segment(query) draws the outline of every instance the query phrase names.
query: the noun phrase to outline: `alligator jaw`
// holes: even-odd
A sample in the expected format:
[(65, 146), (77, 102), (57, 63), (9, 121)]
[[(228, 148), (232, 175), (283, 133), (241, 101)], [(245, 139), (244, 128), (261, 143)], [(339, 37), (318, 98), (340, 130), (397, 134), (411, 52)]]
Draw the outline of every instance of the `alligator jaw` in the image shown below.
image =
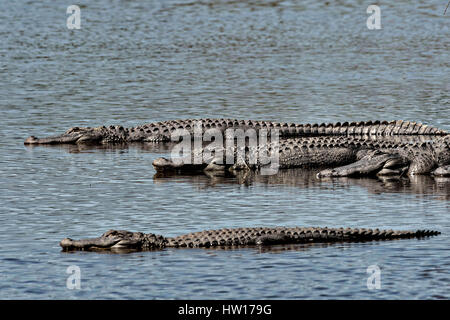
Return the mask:
[(383, 174), (387, 171), (383, 172), (383, 168), (390, 169), (388, 171), (390, 174), (392, 167), (399, 163), (404, 164), (401, 158), (397, 156), (376, 151), (370, 152), (368, 154), (358, 161), (344, 166), (330, 169), (323, 170), (317, 174), (317, 178), (328, 177), (337, 177), (350, 176), (369, 175), (377, 172)]
[(63, 134), (61, 135), (44, 138), (38, 138), (34, 136), (31, 136), (24, 141), (24, 144), (27, 145), (49, 144), (75, 144), (77, 141), (82, 135), (81, 134), (73, 135)]
[(43, 138), (38, 138), (34, 136), (31, 136), (24, 141), (24, 145), (32, 145), (55, 144), (98, 144), (103, 142), (106, 138), (110, 137), (109, 134), (112, 130), (114, 133), (114, 129), (108, 129), (105, 127), (100, 127), (96, 128), (86, 127), (82, 128), (78, 127), (73, 127), (68, 130), (62, 134), (54, 136)]
[(83, 250), (102, 249), (106, 248), (110, 249), (122, 240), (119, 238), (108, 238), (103, 236), (101, 237), (88, 239), (78, 240), (73, 240), (69, 238), (64, 238), (66, 239), (61, 240), (60, 245), (64, 251)]

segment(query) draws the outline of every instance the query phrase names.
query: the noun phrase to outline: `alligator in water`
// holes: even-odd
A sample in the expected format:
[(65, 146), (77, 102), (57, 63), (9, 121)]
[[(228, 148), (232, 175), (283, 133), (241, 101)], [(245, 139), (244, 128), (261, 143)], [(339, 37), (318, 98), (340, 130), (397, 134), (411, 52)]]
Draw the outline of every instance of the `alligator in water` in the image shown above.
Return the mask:
[(437, 176), (450, 176), (450, 135), (443, 136), (429, 137), (426, 141), (408, 136), (394, 137), (331, 136), (292, 138), (285, 139), (252, 148), (247, 148), (240, 162), (234, 150), (232, 161), (228, 161), (225, 147), (220, 150), (222, 156), (204, 159), (197, 164), (190, 158), (181, 160), (161, 158), (155, 159), (153, 165), (157, 172), (173, 171), (180, 172), (198, 171), (202, 170), (212, 172), (234, 172), (238, 170), (261, 169), (264, 165), (257, 161), (248, 161), (251, 157), (258, 160), (257, 155), (265, 152), (277, 152), (276, 164), (278, 169), (321, 167), (327, 169), (320, 171), (316, 176), (321, 177), (358, 176), (375, 174), (380, 175), (402, 176), (405, 172), (409, 175), (430, 174)]
[(223, 132), (228, 129), (254, 129), (258, 131), (262, 129), (268, 130), (277, 129), (280, 137), (324, 136), (337, 135), (347, 136), (358, 135), (384, 136), (397, 135), (409, 135), (414, 136), (423, 135), (427, 136), (448, 135), (446, 131), (422, 124), (406, 121), (376, 121), (311, 124), (279, 123), (281, 122), (228, 119), (188, 119), (157, 122), (129, 128), (121, 126), (81, 127), (72, 127), (63, 134), (51, 137), (41, 138), (31, 136), (25, 140), (24, 144), (93, 144), (143, 142), (169, 142), (173, 133), (177, 130), (183, 130), (193, 135), (195, 128), (199, 128), (203, 132), (209, 129), (216, 129)]
[[(270, 151), (279, 150), (277, 168), (314, 167), (332, 168), (318, 172), (318, 176), (344, 176), (378, 174), (383, 175), (401, 175), (407, 172), (411, 175), (431, 173), (438, 176), (450, 176), (450, 135), (444, 130), (409, 121), (375, 121), (322, 124), (302, 124), (230, 119), (189, 119), (157, 122), (131, 128), (117, 126), (90, 128), (73, 127), (61, 135), (40, 139), (32, 136), (25, 140), (24, 144), (95, 144), (149, 142), (171, 142), (174, 134), (180, 130), (194, 138), (197, 130), (202, 135), (210, 129), (223, 134), (229, 129), (235, 130), (240, 129), (244, 130), (253, 129), (258, 133), (264, 130), (269, 133), (276, 129), (281, 141), (276, 141), (263, 144), (250, 152), (259, 153), (264, 148)], [(250, 168), (257, 169), (261, 167), (261, 163), (248, 163), (244, 161), (239, 164), (237, 158), (228, 166), (224, 158), (204, 158), (200, 164), (192, 165), (192, 161), (182, 163), (162, 158), (156, 159), (153, 164), (157, 171), (189, 171), (196, 170), (231, 171)]]
[(263, 246), (268, 245), (282, 245), (304, 243), (313, 243), (358, 242), (380, 240), (389, 240), (411, 238), (419, 238), (441, 234), (440, 232), (428, 230), (406, 231), (381, 230), (377, 229), (325, 228), (315, 227), (311, 228), (291, 227), (283, 227), (269, 228), (260, 227), (256, 228), (244, 228), (209, 230), (173, 237), (167, 237), (150, 233), (132, 232), (121, 230), (112, 230), (108, 231), (98, 238), (75, 240), (68, 238), (63, 239), (60, 244), (64, 251), (87, 250), (85, 251), (100, 250), (130, 249), (137, 250), (149, 250), (162, 249), (167, 247), (182, 248), (205, 247), (203, 248), (217, 247)]

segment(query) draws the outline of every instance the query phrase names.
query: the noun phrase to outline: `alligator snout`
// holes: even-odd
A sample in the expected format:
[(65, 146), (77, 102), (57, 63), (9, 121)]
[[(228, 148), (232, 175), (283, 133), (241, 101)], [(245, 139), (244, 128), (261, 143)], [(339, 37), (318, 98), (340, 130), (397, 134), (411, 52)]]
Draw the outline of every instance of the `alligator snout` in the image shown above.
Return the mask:
[(64, 238), (64, 239), (60, 241), (60, 246), (63, 247), (68, 248), (72, 247), (73, 240), (69, 238)]
[(316, 176), (318, 179), (328, 177), (334, 177), (338, 176), (338, 174), (336, 170), (332, 169), (327, 169), (320, 171)]
[(161, 157), (154, 160), (152, 164), (157, 172), (168, 172), (172, 171), (181, 172), (196, 172), (204, 170), (207, 164), (203, 163), (199, 164), (192, 164), (187, 161), (185, 163), (183, 158), (171, 160), (166, 158)]
[(157, 171), (166, 169), (173, 168), (175, 167), (174, 163), (170, 160), (166, 158), (162, 157), (155, 159), (152, 164), (155, 168)]
[(31, 136), (25, 140), (24, 143), (25, 144), (37, 144), (39, 143), (39, 139), (38, 138), (34, 136)]
[(83, 135), (79, 134), (75, 134), (71, 135), (64, 134), (62, 135), (44, 138), (38, 138), (34, 136), (31, 136), (24, 141), (25, 146), (26, 145), (39, 144), (55, 144), (74, 143)]
[(101, 135), (94, 131), (82, 131), (70, 129), (67, 132), (60, 135), (42, 138), (38, 138), (34, 136), (31, 136), (24, 141), (24, 145), (41, 144), (60, 144), (91, 143), (98, 143), (101, 139)]

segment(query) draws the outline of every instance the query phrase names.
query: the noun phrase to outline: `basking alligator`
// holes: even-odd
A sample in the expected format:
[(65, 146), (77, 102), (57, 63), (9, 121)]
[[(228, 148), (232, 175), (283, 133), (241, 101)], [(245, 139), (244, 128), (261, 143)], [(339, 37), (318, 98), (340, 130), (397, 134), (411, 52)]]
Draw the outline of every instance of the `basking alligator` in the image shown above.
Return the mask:
[(282, 244), (291, 244), (320, 242), (324, 243), (343, 242), (356, 242), (380, 240), (389, 240), (409, 238), (419, 238), (441, 234), (440, 232), (428, 230), (406, 231), (380, 230), (376, 229), (326, 228), (279, 227), (274, 228), (242, 228), (213, 230), (191, 233), (171, 238), (167, 238), (161, 235), (132, 232), (121, 230), (112, 230), (108, 231), (98, 238), (75, 240), (68, 238), (63, 239), (60, 244), (64, 251), (87, 250), (105, 250), (126, 249), (143, 250), (162, 249), (168, 247), (221, 247), (244, 246), (256, 246)]
[[(221, 133), (226, 133), (228, 129), (254, 129), (257, 133), (265, 130), (270, 134), (275, 129), (282, 140), (261, 145), (257, 150), (253, 149), (250, 153), (259, 153), (263, 149), (271, 152), (278, 149), (278, 168), (313, 167), (335, 168), (321, 171), (317, 176), (343, 176), (377, 174), (382, 175), (401, 175), (407, 172), (411, 175), (420, 174), (432, 174), (442, 176), (450, 175), (450, 135), (444, 130), (413, 122), (403, 121), (377, 121), (333, 123), (329, 124), (302, 124), (230, 119), (189, 119), (158, 122), (130, 128), (119, 126), (88, 128), (73, 127), (61, 135), (40, 139), (32, 136), (25, 140), (24, 144), (94, 144), (148, 142), (170, 142), (173, 134), (182, 130), (192, 138), (197, 134), (202, 134), (211, 129)], [(239, 164), (236, 157), (231, 165), (227, 165), (225, 159), (220, 158), (206, 158), (199, 164), (181, 163), (161, 158), (155, 160), (153, 164), (157, 171), (173, 170), (177, 171), (208, 170), (230, 171), (247, 168), (256, 169), (263, 167), (261, 163), (249, 163), (245, 160)]]
[[(173, 171), (182, 173), (186, 172), (203, 170), (213, 172), (234, 172), (238, 170), (259, 169), (274, 163), (260, 163), (257, 155), (267, 153), (279, 153), (275, 163), (279, 169), (320, 167), (321, 168), (332, 168), (320, 171), (317, 176), (322, 177), (356, 176), (376, 174), (381, 175), (395, 175), (400, 176), (407, 172), (409, 175), (430, 174), (437, 176), (450, 176), (450, 135), (430, 137), (423, 141), (409, 137), (377, 137), (369, 138), (361, 136), (331, 136), (292, 138), (282, 140), (253, 148), (247, 148), (243, 157), (239, 158), (235, 149), (231, 162), (227, 160), (227, 153), (225, 147), (219, 150), (223, 155), (205, 159), (197, 164), (189, 157), (180, 161), (173, 159), (159, 158), (153, 161), (153, 165), (157, 172)], [(252, 162), (251, 158), (256, 160)]]
[(416, 136), (420, 135), (431, 136), (447, 135), (447, 131), (418, 123), (406, 121), (377, 121), (311, 124), (302, 124), (230, 119), (189, 119), (185, 120), (176, 120), (157, 122), (130, 128), (126, 128), (122, 126), (96, 127), (72, 127), (63, 134), (51, 137), (41, 138), (31, 136), (25, 140), (24, 144), (96, 144), (134, 142), (171, 142), (171, 135), (178, 129), (184, 130), (192, 135), (196, 126), (203, 131), (210, 129), (216, 129), (223, 132), (227, 129), (254, 129), (258, 131), (262, 129), (268, 130), (277, 129), (281, 138), (291, 137), (314, 136), (331, 136), (340, 135), (344, 136), (363, 135), (380, 136), (401, 135)]

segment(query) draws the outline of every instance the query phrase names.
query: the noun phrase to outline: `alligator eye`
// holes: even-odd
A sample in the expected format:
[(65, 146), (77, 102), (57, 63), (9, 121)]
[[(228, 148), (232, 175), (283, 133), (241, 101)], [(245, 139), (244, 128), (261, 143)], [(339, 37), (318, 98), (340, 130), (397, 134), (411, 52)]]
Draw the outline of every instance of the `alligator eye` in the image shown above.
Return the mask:
[(78, 127), (74, 127), (70, 128), (68, 131), (67, 129), (67, 133), (72, 133), (81, 131), (80, 130), (80, 128)]

